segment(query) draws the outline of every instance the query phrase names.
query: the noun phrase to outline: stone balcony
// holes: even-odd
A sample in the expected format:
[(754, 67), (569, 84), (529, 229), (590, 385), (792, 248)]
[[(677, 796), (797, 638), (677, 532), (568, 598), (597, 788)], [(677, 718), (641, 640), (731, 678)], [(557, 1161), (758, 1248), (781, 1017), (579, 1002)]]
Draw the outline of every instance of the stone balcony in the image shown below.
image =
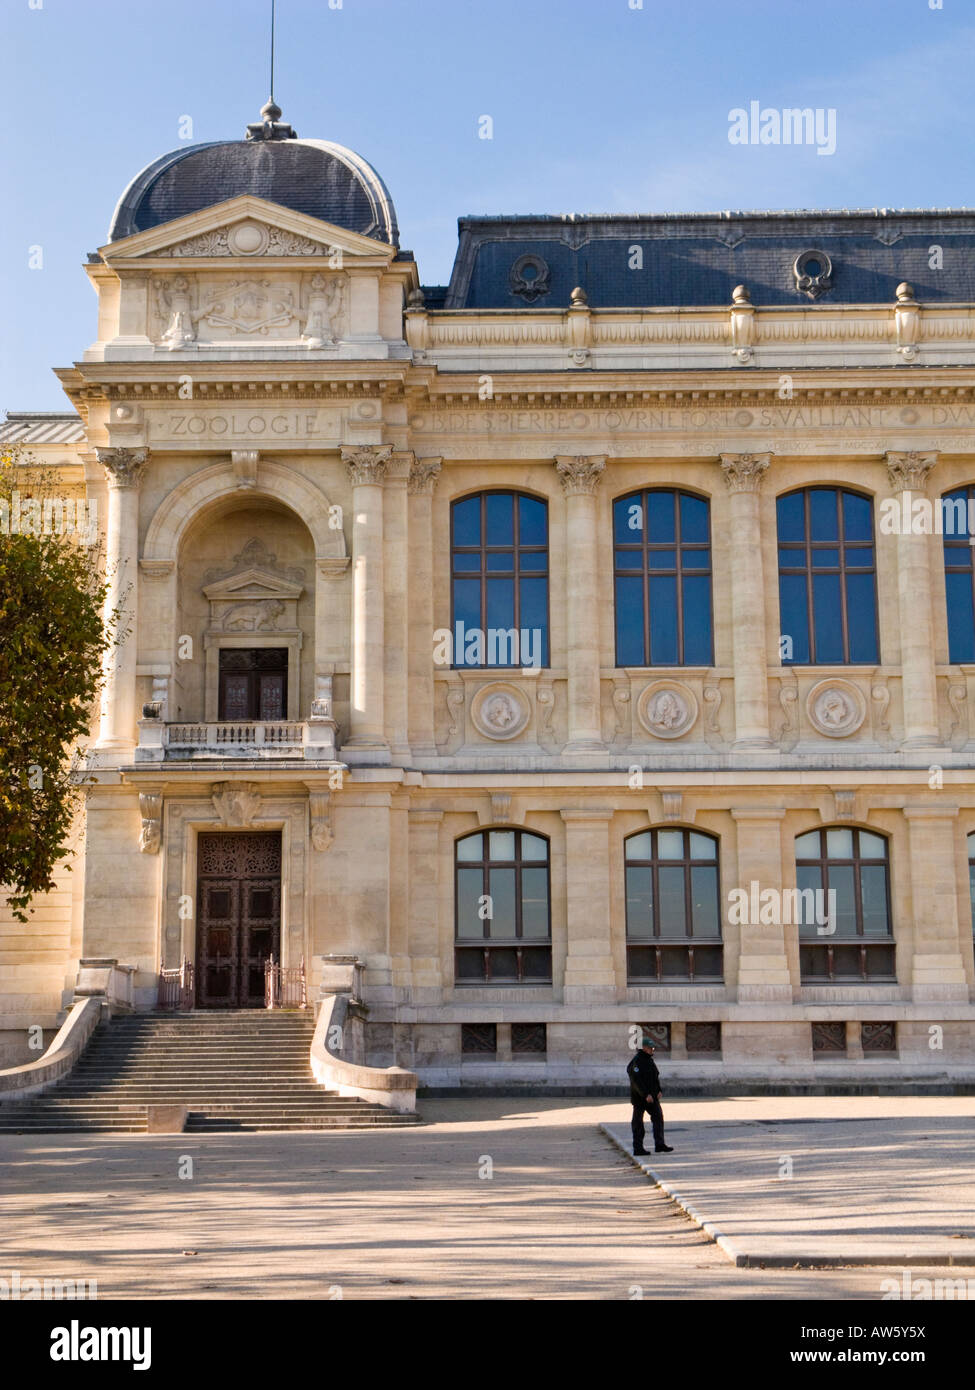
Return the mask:
[(305, 721), (270, 721), (164, 722), (161, 718), (150, 716), (139, 721), (139, 737), (135, 757), (136, 763), (239, 759), (249, 761), (304, 760), (334, 762), (336, 755), (335, 726), (330, 716), (313, 716)]

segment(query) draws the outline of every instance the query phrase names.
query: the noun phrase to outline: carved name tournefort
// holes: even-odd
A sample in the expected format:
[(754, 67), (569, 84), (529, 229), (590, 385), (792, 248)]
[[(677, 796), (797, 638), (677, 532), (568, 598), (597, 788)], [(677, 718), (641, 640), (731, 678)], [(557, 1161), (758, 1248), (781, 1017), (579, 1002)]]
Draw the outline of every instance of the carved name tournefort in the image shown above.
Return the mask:
[[(271, 103), (242, 138), (185, 146), (150, 162), (122, 193), (106, 240), (84, 266), (99, 301), (94, 341), (57, 373), (71, 408), (63, 414), (10, 414), (0, 434), (34, 465), (55, 471), (66, 499), (97, 518), (112, 606), (121, 605), (126, 635), (109, 653), (87, 755), (93, 781), (56, 890), (37, 899), (30, 926), (0, 917), (0, 1066), (38, 1065), (23, 1093), (60, 1077), (105, 1009), (133, 1030), (167, 1014), (200, 1017), (302, 1005), (316, 1081), (331, 1092), (408, 1115), (417, 1087), (614, 1085), (635, 1034), (653, 1037), (671, 1085), (975, 1081), (972, 887), (975, 883), (975, 534), (975, 213), (947, 211), (463, 217), (449, 286), (424, 286), (383, 180), (359, 154), (325, 140), (299, 138)], [(28, 1050), (28, 1030), (41, 1024), (47, 1041), (71, 1018), (62, 1063)], [(920, 500), (940, 524), (910, 525)]]

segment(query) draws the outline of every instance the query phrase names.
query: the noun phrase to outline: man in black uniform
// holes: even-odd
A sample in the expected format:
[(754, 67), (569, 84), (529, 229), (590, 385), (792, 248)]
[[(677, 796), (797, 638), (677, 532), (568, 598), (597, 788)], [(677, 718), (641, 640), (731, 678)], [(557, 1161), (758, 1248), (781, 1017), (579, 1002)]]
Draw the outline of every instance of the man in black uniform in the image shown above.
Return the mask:
[(648, 1151), (644, 1147), (645, 1129), (643, 1118), (644, 1111), (650, 1113), (655, 1152), (673, 1152), (672, 1147), (666, 1145), (664, 1138), (664, 1122), (660, 1100), (661, 1090), (659, 1072), (653, 1059), (654, 1047), (650, 1038), (643, 1036), (640, 1049), (634, 1055), (627, 1067), (631, 1091), (633, 1152), (636, 1157), (646, 1155)]

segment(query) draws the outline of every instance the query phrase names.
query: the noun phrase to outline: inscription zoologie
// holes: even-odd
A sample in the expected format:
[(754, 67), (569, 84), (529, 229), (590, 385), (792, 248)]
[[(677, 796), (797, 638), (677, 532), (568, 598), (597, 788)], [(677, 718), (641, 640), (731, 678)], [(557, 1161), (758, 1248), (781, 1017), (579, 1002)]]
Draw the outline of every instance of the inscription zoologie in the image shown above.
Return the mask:
[(271, 414), (247, 410), (226, 413), (207, 412), (160, 414), (151, 418), (151, 433), (154, 438), (252, 438), (269, 435), (279, 438), (314, 439), (333, 436), (338, 437), (339, 427), (337, 413), (316, 411), (282, 411)]

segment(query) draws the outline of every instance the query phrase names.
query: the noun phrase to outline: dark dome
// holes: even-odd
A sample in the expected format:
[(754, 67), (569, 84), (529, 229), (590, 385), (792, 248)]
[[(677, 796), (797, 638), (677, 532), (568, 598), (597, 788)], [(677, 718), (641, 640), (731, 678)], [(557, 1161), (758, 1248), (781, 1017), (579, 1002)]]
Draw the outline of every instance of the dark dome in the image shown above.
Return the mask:
[(244, 194), (250, 194), (398, 247), (398, 230), (395, 212), (388, 190), (375, 170), (355, 152), (327, 141), (293, 138), (209, 142), (171, 151), (144, 168), (127, 187), (116, 209), (108, 238), (112, 242)]

